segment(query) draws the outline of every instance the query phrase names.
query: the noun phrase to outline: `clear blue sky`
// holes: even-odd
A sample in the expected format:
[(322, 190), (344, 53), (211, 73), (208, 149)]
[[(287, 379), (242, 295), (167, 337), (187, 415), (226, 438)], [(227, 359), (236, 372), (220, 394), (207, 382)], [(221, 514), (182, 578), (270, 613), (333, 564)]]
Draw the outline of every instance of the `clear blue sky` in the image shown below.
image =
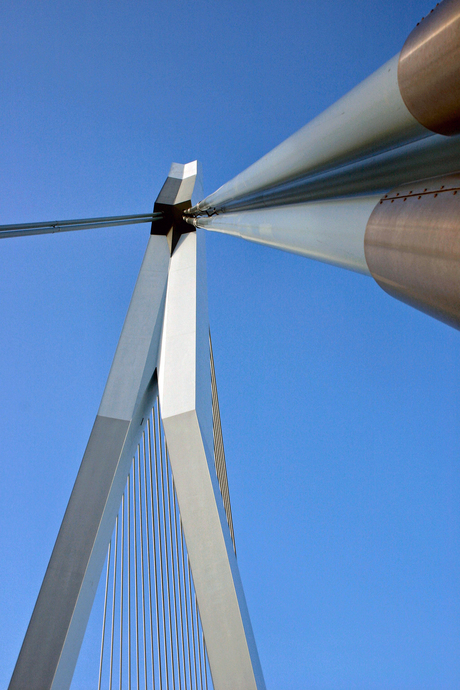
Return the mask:
[[(369, 278), (220, 235), (207, 236), (210, 315), (239, 562), (268, 690), (449, 690), (460, 687), (459, 531), (459, 333), (390, 298)], [(203, 161), (205, 193), (213, 191), (315, 116), (400, 50), (408, 33), (435, 2), (401, 0), (373, 5), (368, 0), (169, 2), (3, 0), (0, 7), (0, 224), (145, 212), (150, 210), (172, 162)], [(7, 686), (98, 407), (148, 236), (148, 226), (0, 241), (0, 469), (0, 687)], [(95, 687), (96, 679), (79, 670), (78, 688)]]

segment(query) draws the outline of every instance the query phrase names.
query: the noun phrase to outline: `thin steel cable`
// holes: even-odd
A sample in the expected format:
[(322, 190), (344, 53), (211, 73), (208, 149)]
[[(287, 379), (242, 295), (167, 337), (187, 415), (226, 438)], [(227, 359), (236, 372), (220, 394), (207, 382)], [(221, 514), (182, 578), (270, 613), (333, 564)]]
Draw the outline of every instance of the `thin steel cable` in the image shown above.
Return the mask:
[(203, 681), (202, 660), (201, 642), (200, 637), (200, 620), (199, 616), (197, 599), (195, 590), (195, 610), (197, 630), (198, 652), (199, 663), (200, 675), (201, 689), (203, 690)]
[[(153, 543), (154, 565), (155, 598), (156, 602), (157, 643), (159, 677), (159, 684), (161, 690), (162, 686), (162, 671), (160, 647), (161, 646), (160, 625), (160, 613), (159, 604), (157, 568), (157, 551), (155, 533), (155, 519), (153, 497), (153, 478), (152, 455), (151, 422), (150, 417), (149, 417), (147, 426), (150, 452), (149, 453), (150, 460), (149, 465), (151, 496), (152, 528)], [(156, 434), (155, 428), (154, 409), (151, 414), (154, 435)], [(156, 436), (154, 436), (154, 453), (156, 454)], [(157, 516), (158, 514), (158, 505), (157, 507)]]
[(124, 549), (125, 547), (124, 542), (125, 520), (125, 505), (124, 494), (123, 492), (121, 507), (121, 556), (120, 563), (121, 567), (120, 572), (120, 636), (119, 640), (120, 644), (119, 659), (119, 690), (122, 690), (123, 664), (123, 612), (124, 604), (123, 600), (124, 588)]
[[(127, 478), (126, 496), (122, 495), (120, 511), (116, 519), (114, 534), (108, 550), (103, 626), (98, 690), (101, 690), (105, 640), (107, 636), (108, 588), (113, 566), (109, 690), (115, 681), (114, 662), (114, 639), (119, 619), (119, 690), (121, 690), (128, 674), (128, 690), (132, 688), (132, 606), (134, 602), (135, 616), (136, 690), (139, 690), (143, 670), (145, 690), (150, 687), (150, 675), (152, 690), (183, 690), (207, 690), (209, 668), (205, 641), (179, 507), (167, 448), (162, 429), (159, 403), (150, 413), (134, 458), (131, 472)], [(128, 672), (123, 679), (125, 633), (125, 576), (128, 580), (127, 606), (128, 638)], [(155, 646), (158, 653), (158, 677), (155, 672)], [(149, 633), (151, 668), (147, 652)], [(117, 596), (120, 604), (120, 613), (116, 613)], [(134, 593), (131, 592), (132, 574), (134, 578)], [(141, 613), (143, 638), (140, 631)], [(128, 562), (127, 573), (125, 567), (126, 558)]]
[(139, 445), (138, 460), (138, 487), (139, 509), (139, 525), (140, 543), (141, 565), (141, 604), (142, 612), (143, 634), (143, 649), (144, 671), (144, 684), (145, 690), (147, 690), (147, 660), (146, 637), (145, 595), (145, 584), (144, 561), (143, 527), (142, 496), (142, 488), (141, 455), (141, 448)]
[(147, 436), (143, 431), (144, 455), (144, 493), (146, 520), (146, 532), (148, 575), (148, 594), (149, 612), (151, 663), (152, 688), (155, 688), (154, 653), (153, 611), (152, 602), (151, 573), (151, 561), (150, 538), (151, 531), (150, 527), (148, 503), (147, 463), (147, 452), (150, 459), (150, 441), (149, 436), (150, 432), (149, 425), (150, 419), (148, 419), (147, 428)]
[(107, 609), (108, 590), (110, 567), (111, 545), (111, 540), (108, 545), (107, 562), (106, 581), (105, 588), (104, 605), (103, 622), (102, 635), (100, 656), (99, 673), (98, 686), (98, 690), (101, 690), (102, 669), (103, 665), (103, 657), (105, 638), (106, 619)]
[[(160, 568), (160, 576), (162, 599), (163, 627), (163, 642), (166, 682), (166, 686), (169, 690), (169, 667), (166, 634), (166, 617), (165, 596), (163, 572), (163, 548), (161, 534), (160, 502), (159, 483), (158, 454), (159, 454), (161, 459), (161, 425), (159, 405), (157, 397), (157, 422), (156, 431), (155, 446), (155, 455), (156, 469), (155, 473), (156, 477), (156, 500), (158, 508), (158, 524), (159, 546)], [(159, 453), (157, 452), (157, 440), (159, 439)]]
[(163, 516), (163, 529), (165, 550), (166, 584), (166, 588), (168, 605), (169, 639), (171, 654), (171, 662), (172, 680), (173, 688), (176, 688), (175, 677), (174, 648), (173, 645), (172, 620), (172, 612), (170, 586), (169, 561), (167, 531), (166, 510), (165, 487), (165, 461), (162, 441), (161, 426), (160, 428), (159, 440), (161, 471), (160, 470), (162, 498)]
[(132, 666), (131, 652), (132, 648), (131, 635), (131, 508), (130, 485), (130, 472), (127, 478), (127, 523), (128, 553), (128, 690), (131, 690)]
[(189, 557), (187, 554), (187, 561), (188, 575), (190, 598), (189, 600), (190, 604), (190, 612), (192, 628), (192, 640), (194, 663), (196, 689), (198, 687), (197, 667), (196, 656), (195, 631), (195, 626), (193, 612), (193, 600), (192, 593), (191, 574), (191, 570)]
[(24, 224), (0, 225), (0, 238), (34, 235), (35, 234), (45, 234), (66, 231), (92, 229), (138, 224), (158, 221), (163, 218), (163, 213), (151, 213), (126, 216), (105, 217), (85, 219), (50, 221)]
[(184, 590), (185, 594), (184, 599), (184, 607), (186, 619), (187, 644), (188, 652), (189, 667), (190, 687), (191, 689), (193, 686), (193, 678), (191, 658), (190, 632), (189, 627), (189, 619), (187, 603), (188, 596), (187, 593), (187, 582), (185, 565), (184, 548), (184, 538), (182, 522), (180, 518), (181, 551), (182, 563), (182, 568), (184, 583)]
[(208, 674), (207, 651), (206, 647), (204, 633), (202, 628), (201, 630), (202, 641), (203, 647), (204, 667), (205, 671), (205, 689), (208, 690)]
[(171, 490), (170, 485), (172, 472), (170, 469), (170, 462), (166, 444), (165, 442), (166, 465), (167, 479), (168, 514), (169, 520), (169, 527), (171, 550), (171, 558), (172, 576), (175, 629), (178, 675), (179, 688), (182, 688), (182, 682), (180, 664), (180, 653), (179, 638), (178, 621), (177, 606), (176, 583), (175, 563), (174, 552), (174, 542), (172, 537), (173, 533), (172, 526), (172, 513)]
[(210, 364), (211, 376), (212, 410), (213, 426), (214, 456), (215, 466), (226, 515), (235, 553), (236, 555), (236, 548), (234, 531), (229, 491), (222, 431), (217, 388), (211, 336), (209, 331)]
[(173, 478), (172, 477), (173, 487), (174, 522), (174, 527), (175, 541), (177, 560), (178, 581), (179, 601), (179, 616), (181, 632), (182, 650), (182, 659), (184, 674), (184, 680), (185, 688), (187, 688), (187, 676), (186, 671), (185, 650), (184, 627), (182, 608), (182, 594), (181, 573), (179, 549), (177, 528), (177, 500), (176, 491)]
[[(133, 526), (134, 532), (133, 536), (134, 546), (134, 589), (135, 611), (135, 624), (136, 660), (136, 666), (137, 690), (139, 690), (140, 686), (139, 654), (139, 636), (138, 605), (138, 569), (137, 546), (137, 540), (136, 499), (136, 463), (134, 458), (133, 463)], [(139, 445), (138, 447), (138, 453), (139, 451)]]
[(117, 568), (118, 540), (118, 514), (115, 521), (114, 557), (114, 567), (113, 582), (112, 605), (111, 627), (110, 656), (109, 690), (112, 690), (113, 668), (114, 635), (115, 626), (116, 594)]

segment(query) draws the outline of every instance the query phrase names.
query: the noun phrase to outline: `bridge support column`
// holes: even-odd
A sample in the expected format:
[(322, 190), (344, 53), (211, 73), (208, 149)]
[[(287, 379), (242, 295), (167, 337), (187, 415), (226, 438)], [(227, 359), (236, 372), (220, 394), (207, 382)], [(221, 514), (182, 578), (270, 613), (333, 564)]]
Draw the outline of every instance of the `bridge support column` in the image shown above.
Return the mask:
[(232, 541), (214, 464), (211, 384), (204, 231), (199, 229), (196, 233), (182, 235), (171, 259), (167, 292), (159, 372), (159, 388), (162, 418), (191, 566), (210, 666), (215, 690), (263, 690), (265, 686)]

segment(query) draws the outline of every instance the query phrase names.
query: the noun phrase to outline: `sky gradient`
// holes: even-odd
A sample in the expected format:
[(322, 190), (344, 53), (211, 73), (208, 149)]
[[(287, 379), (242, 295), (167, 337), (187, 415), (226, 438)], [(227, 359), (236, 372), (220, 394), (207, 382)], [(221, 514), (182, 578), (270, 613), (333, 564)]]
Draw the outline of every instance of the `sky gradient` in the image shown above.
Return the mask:
[[(210, 319), (239, 564), (268, 690), (452, 690), (460, 685), (459, 527), (459, 333), (389, 297), (368, 277), (210, 232), (207, 241)], [(179, 2), (69, 1), (38, 3), (4, 0), (0, 8), (0, 176), (0, 224), (149, 212), (173, 161), (183, 163), (198, 158), (203, 164), (205, 194), (209, 194), (313, 118), (399, 51), (415, 23), (432, 8), (431, 2), (401, 0), (371, 7), (368, 1)], [(92, 426), (148, 238), (148, 225), (0, 241), (0, 437), (0, 557), (0, 688), (8, 683)], [(97, 686), (90, 662), (80, 662), (73, 689)]]

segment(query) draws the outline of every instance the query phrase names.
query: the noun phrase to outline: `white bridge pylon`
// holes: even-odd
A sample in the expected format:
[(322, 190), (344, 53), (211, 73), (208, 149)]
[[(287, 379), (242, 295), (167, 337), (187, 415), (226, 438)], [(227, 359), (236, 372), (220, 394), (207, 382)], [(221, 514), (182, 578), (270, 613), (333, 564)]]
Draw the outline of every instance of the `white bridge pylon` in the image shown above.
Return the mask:
[(237, 236), (371, 276), (388, 294), (460, 330), (460, 0), (443, 0), (409, 35), (400, 53), (320, 115), (204, 200), (198, 189), (198, 162), (173, 166), (151, 214), (0, 227), (0, 238), (152, 220), (152, 232), (97, 416), (13, 675), (9, 690), (63, 690), (69, 687), (132, 461), (144, 425), (159, 391), (163, 424), (215, 690), (260, 690), (265, 687), (244, 596), (231, 536), (228, 492), (219, 479), (223, 464), (212, 413), (212, 403), (217, 398), (211, 384), (204, 235), (203, 229)]
[(192, 194), (198, 175), (197, 161), (184, 165), (174, 164), (154, 207), (167, 211), (160, 235), (151, 234), (97, 416), (14, 671), (8, 690), (65, 690), (70, 685), (127, 479), (144, 420), (149, 415), (155, 396), (159, 393), (162, 419), (214, 688), (218, 690), (263, 690), (265, 686), (245, 599), (214, 457), (213, 423), (204, 230), (189, 233), (190, 227), (183, 223), (184, 234), (177, 232), (174, 207), (180, 212), (194, 201)]

